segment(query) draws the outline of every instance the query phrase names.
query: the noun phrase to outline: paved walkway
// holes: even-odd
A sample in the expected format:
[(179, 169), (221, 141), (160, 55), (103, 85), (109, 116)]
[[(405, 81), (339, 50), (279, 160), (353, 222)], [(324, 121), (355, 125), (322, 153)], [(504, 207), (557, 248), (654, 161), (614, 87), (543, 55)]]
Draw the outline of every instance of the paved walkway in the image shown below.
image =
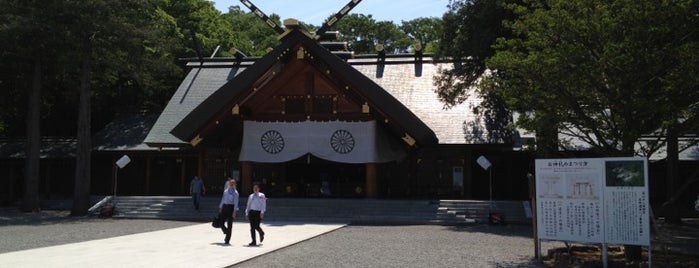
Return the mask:
[(231, 245), (223, 245), (224, 236), (220, 229), (215, 229), (209, 224), (201, 224), (165, 230), (49, 247), (26, 250), (0, 254), (0, 263), (4, 267), (196, 267), (226, 267), (278, 249), (286, 247), (345, 226), (341, 224), (316, 224), (285, 222), (262, 223), (262, 227), (266, 232), (264, 244), (254, 247), (246, 246), (250, 241), (249, 224), (242, 222), (234, 222)]

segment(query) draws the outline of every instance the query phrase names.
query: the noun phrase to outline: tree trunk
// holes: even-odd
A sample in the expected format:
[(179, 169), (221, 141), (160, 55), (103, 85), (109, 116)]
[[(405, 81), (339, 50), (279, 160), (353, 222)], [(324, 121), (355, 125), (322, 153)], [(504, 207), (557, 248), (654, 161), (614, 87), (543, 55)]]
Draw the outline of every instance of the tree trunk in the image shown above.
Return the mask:
[[(670, 126), (667, 131), (666, 144), (667, 149), (666, 164), (667, 164), (666, 171), (666, 201), (671, 201), (677, 191), (679, 168), (679, 157), (678, 134), (675, 126)], [(679, 224), (681, 222), (681, 218), (679, 206), (676, 202), (669, 202), (669, 205), (665, 209), (665, 218), (666, 222)]]
[(90, 94), (91, 50), (87, 49), (82, 61), (80, 87), (79, 108), (78, 121), (77, 138), (78, 142), (77, 146), (75, 180), (73, 204), (72, 206), (71, 215), (76, 216), (86, 215), (90, 206), (91, 154), (91, 110)]
[(536, 158), (550, 158), (558, 155), (558, 131), (557, 122), (554, 115), (546, 114), (541, 116), (541, 118), (538, 124), (539, 127), (536, 131)]
[(20, 209), (25, 212), (36, 211), (40, 210), (38, 194), (38, 190), (40, 162), (40, 146), (41, 142), (40, 131), (40, 110), (41, 88), (42, 65), (40, 59), (34, 60), (32, 83), (28, 99), (28, 107), (26, 139), (25, 177), (23, 201)]

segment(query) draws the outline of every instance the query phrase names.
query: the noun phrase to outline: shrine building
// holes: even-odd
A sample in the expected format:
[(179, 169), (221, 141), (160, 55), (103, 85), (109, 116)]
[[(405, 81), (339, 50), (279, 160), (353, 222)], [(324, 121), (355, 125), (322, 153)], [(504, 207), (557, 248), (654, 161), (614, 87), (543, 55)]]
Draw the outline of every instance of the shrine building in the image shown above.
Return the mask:
[(286, 31), (280, 36), (280, 44), (261, 58), (236, 57), (230, 58), (193, 59), (188, 64), (190, 71), (148, 133), (144, 143), (162, 152), (174, 148), (195, 152), (197, 175), (222, 184), (225, 176), (233, 176), (240, 180), (242, 189), (246, 189), (254, 180), (263, 183), (267, 190), (290, 196), (391, 197), (433, 196), (458, 194), (473, 197), (474, 175), (482, 175), (471, 165), (480, 154), (495, 153), (500, 160), (503, 151), (511, 151), (512, 145), (500, 141), (489, 143), (487, 129), (472, 111), (476, 99), (446, 110), (434, 91), (433, 78), (440, 68), (453, 68), (453, 63), (435, 62), (418, 51), (411, 55), (394, 56), (378, 51), (376, 55), (350, 58), (345, 44), (337, 42), (323, 42), (300, 26), (295, 19), (285, 20)]

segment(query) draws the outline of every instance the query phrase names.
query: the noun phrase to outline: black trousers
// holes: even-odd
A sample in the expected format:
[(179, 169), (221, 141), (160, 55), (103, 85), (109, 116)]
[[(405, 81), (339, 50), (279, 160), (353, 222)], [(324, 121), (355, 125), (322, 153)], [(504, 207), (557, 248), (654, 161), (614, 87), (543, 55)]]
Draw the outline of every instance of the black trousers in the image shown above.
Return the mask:
[(261, 228), (260, 226), (261, 220), (260, 215), (261, 211), (251, 210), (248, 212), (248, 216), (250, 224), (250, 229), (252, 241), (254, 243), (256, 243), (256, 231), (259, 232), (260, 236), (264, 236), (264, 232)]
[(225, 243), (229, 243), (231, 237), (232, 229), (233, 218), (232, 214), (234, 210), (234, 205), (232, 205), (224, 204), (221, 211), (221, 220), (223, 223), (221, 226), (221, 228), (225, 234), (225, 240), (224, 238)]

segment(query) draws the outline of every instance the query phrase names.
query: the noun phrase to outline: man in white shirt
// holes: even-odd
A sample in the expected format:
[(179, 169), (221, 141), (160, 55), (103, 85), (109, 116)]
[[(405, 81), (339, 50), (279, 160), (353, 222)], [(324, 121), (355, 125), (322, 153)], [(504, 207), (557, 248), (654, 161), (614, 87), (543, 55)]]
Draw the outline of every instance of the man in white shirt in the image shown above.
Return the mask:
[(247, 204), (245, 212), (246, 216), (250, 223), (252, 241), (249, 246), (257, 246), (256, 237), (256, 231), (259, 232), (260, 242), (263, 242), (264, 238), (264, 232), (260, 226), (261, 221), (264, 217), (264, 214), (266, 210), (266, 198), (265, 194), (261, 193), (259, 183), (253, 183), (253, 193), (248, 197)]
[(219, 205), (219, 213), (222, 221), (225, 223), (220, 226), (222, 230), (225, 235), (224, 244), (229, 245), (229, 243), (231, 236), (233, 219), (236, 217), (239, 206), (239, 193), (237, 192), (236, 185), (237, 184), (236, 180), (231, 178), (229, 181), (229, 187), (223, 191), (222, 199)]

